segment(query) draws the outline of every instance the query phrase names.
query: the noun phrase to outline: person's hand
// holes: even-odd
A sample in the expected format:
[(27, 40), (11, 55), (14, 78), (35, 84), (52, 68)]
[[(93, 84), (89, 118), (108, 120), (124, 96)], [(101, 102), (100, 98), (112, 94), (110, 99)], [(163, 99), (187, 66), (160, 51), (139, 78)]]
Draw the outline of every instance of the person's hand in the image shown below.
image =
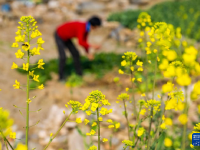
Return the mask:
[(90, 61), (94, 59), (94, 55), (92, 54), (87, 54), (87, 56)]
[(91, 47), (95, 49), (95, 50), (99, 50), (101, 47), (101, 45), (92, 45)]

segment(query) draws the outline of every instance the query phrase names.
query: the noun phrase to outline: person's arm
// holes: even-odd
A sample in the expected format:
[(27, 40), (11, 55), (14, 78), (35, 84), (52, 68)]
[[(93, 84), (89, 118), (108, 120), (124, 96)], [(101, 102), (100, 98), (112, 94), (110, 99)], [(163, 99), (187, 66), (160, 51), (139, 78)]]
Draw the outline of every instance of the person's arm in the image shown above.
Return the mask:
[(86, 53), (89, 53), (89, 48), (90, 46), (87, 41), (87, 35), (85, 35), (85, 30), (81, 28), (80, 30), (79, 28), (78, 39), (78, 43), (85, 48)]

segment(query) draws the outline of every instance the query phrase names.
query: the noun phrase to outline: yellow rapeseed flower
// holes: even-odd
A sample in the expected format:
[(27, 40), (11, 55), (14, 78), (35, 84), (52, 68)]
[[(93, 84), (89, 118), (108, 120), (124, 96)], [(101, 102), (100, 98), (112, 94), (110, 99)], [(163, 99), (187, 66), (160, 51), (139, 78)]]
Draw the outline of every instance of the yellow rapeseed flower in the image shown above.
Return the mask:
[(29, 71), (29, 75), (33, 77), (34, 75), (34, 69), (33, 71)]
[(103, 118), (101, 117), (98, 118), (99, 121), (103, 121)]
[(143, 71), (143, 68), (141, 67), (139, 67), (137, 71)]
[(32, 102), (30, 98), (26, 101), (28, 104)]
[(81, 118), (76, 118), (76, 123), (81, 124), (79, 123), (83, 123), (82, 122)]
[(44, 69), (43, 66), (45, 63), (44, 64), (43, 59), (40, 59), (38, 62), (38, 68), (43, 69)]
[(16, 56), (16, 58), (18, 58), (22, 59), (24, 55), (24, 54), (21, 50), (20, 48), (15, 54)]
[(185, 125), (187, 122), (188, 121), (187, 116), (186, 114), (182, 114), (178, 117), (178, 121), (179, 120), (181, 124)]
[(90, 132), (91, 133), (86, 133), (86, 135), (94, 135), (96, 133), (95, 130), (92, 129)]
[(142, 82), (142, 78), (137, 78), (138, 83), (139, 82)]
[(115, 124), (115, 128), (117, 129), (120, 128), (120, 123), (119, 122)]
[(160, 128), (164, 130), (165, 129), (167, 129), (166, 126), (165, 122), (164, 124), (163, 122), (160, 126)]
[(18, 66), (17, 64), (13, 62), (13, 64), (11, 68), (11, 69), (15, 69), (19, 67)]
[(132, 78), (131, 81), (134, 82), (135, 80), (135, 78)]
[(172, 145), (172, 140), (169, 138), (165, 138), (164, 143), (165, 146), (167, 147), (171, 147)]
[(192, 141), (192, 136), (193, 132), (192, 132), (188, 134), (188, 139)]
[(137, 135), (140, 137), (144, 134), (145, 130), (143, 127), (142, 127), (138, 129)]
[(108, 123), (112, 123), (114, 122), (110, 119), (108, 119), (107, 121)]
[(27, 146), (20, 143), (16, 146), (18, 147), (14, 150), (27, 150)]
[(122, 100), (129, 100), (129, 95), (126, 93), (120, 93), (122, 94), (118, 95), (117, 99)]
[(87, 119), (84, 120), (85, 125), (87, 125), (90, 121)]
[(143, 62), (142, 62), (138, 60), (136, 64), (137, 65), (142, 67), (143, 66)]
[(38, 85), (38, 89), (44, 89), (44, 85), (42, 83), (39, 87)]
[(15, 139), (16, 139), (16, 133), (14, 132), (10, 132), (10, 138)]
[(32, 56), (36, 55), (40, 55), (40, 48), (38, 48), (34, 47), (31, 51), (30, 49), (30, 52)]
[(172, 126), (173, 122), (171, 118), (165, 118), (165, 124), (169, 126)]
[(93, 122), (92, 127), (97, 125), (97, 123), (95, 122)]
[(118, 72), (120, 73), (118, 74), (124, 74), (124, 73), (120, 68)]
[(102, 141), (103, 142), (107, 142), (109, 140), (107, 138), (103, 138)]
[(97, 150), (97, 147), (93, 145), (94, 146), (92, 146), (87, 150)]
[(14, 89), (19, 89), (20, 87), (20, 81), (19, 83), (16, 79), (15, 82), (14, 86), (13, 84)]
[(30, 44), (28, 42), (24, 42), (26, 43), (22, 44), (22, 49), (26, 51), (28, 51), (30, 48)]
[(28, 71), (29, 69), (29, 63), (25, 63), (27, 64), (23, 63), (23, 70)]
[(37, 82), (39, 82), (38, 77), (39, 79), (39, 75), (34, 75), (33, 80)]
[(19, 47), (18, 43), (16, 43), (18, 42), (14, 43), (13, 42), (12, 47)]
[(91, 115), (92, 112), (90, 111), (86, 111), (86, 112), (87, 115)]
[(162, 90), (164, 93), (171, 92), (173, 89), (174, 84), (170, 83), (172, 82), (167, 82), (167, 84), (165, 84), (162, 86)]
[(124, 60), (121, 62), (121, 66), (126, 66), (127, 62), (126, 64), (126, 60)]
[(133, 142), (129, 140), (124, 140), (121, 142), (128, 146), (133, 146)]
[(108, 128), (114, 128), (114, 125), (109, 125)]
[(140, 112), (141, 115), (145, 115), (146, 111), (146, 109), (142, 109)]

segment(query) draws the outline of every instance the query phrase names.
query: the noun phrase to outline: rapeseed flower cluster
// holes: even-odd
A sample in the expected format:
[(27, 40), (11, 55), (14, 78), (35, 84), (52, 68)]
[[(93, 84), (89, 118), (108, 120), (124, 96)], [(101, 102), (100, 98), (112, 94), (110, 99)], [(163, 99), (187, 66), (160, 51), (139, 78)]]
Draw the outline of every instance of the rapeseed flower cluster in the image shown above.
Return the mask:
[(151, 17), (148, 13), (144, 12), (140, 13), (140, 14), (137, 20), (138, 23), (137, 28), (142, 29), (140, 30), (145, 29), (145, 27), (147, 27), (152, 26)]
[(192, 91), (190, 96), (192, 100), (197, 100), (200, 94), (200, 89), (199, 91), (200, 87), (200, 81), (199, 81), (195, 83)]
[(132, 147), (134, 144), (132, 141), (128, 140), (124, 140), (121, 142), (125, 144), (125, 146), (123, 146), (124, 150), (128, 147)]
[[(16, 33), (15, 41), (12, 45), (12, 47), (17, 48), (19, 48), (15, 54), (17, 59), (21, 59), (26, 62), (21, 65), (24, 67), (20, 68), (14, 61), (11, 69), (16, 69), (18, 68), (23, 70), (27, 72), (28, 75), (29, 73), (29, 78), (31, 77), (34, 81), (39, 82), (39, 75), (34, 74), (34, 69), (30, 69), (30, 66), (36, 64), (30, 64), (30, 57), (36, 55), (40, 55), (40, 50), (44, 50), (45, 49), (41, 46), (44, 42), (40, 36), (42, 35), (38, 29), (38, 26), (36, 26), (37, 21), (32, 17), (30, 16), (25, 16), (21, 17), (18, 28), (18, 30)], [(44, 64), (43, 59), (40, 59), (37, 64), (37, 67), (35, 68), (44, 69)], [(31, 47), (30, 43), (30, 41), (38, 37), (39, 37), (37, 40), (37, 47)], [(15, 79), (15, 84), (13, 85), (14, 89), (20, 89), (21, 87), (20, 82), (16, 80)], [(43, 89), (44, 87), (43, 83), (42, 85), (38, 85), (37, 89)], [(27, 60), (24, 59), (26, 58)]]
[(71, 100), (66, 104), (69, 104), (64, 106), (68, 107), (68, 105), (70, 105), (72, 109), (73, 114), (74, 113), (78, 113), (79, 110), (82, 110), (82, 104), (80, 102), (72, 100)]
[(200, 123), (199, 123), (195, 125), (194, 128), (195, 131), (192, 132), (199, 133), (200, 133)]
[[(150, 110), (150, 108), (153, 108), (153, 114), (156, 114), (156, 112), (160, 111), (161, 102), (154, 99), (150, 99), (152, 100), (147, 100), (147, 101), (144, 105), (146, 108)], [(151, 115), (151, 117), (152, 117), (152, 116)]]
[(184, 97), (183, 93), (181, 89), (177, 90), (176, 90), (172, 92), (168, 93), (168, 95), (169, 99), (165, 102), (165, 109), (168, 110), (174, 109), (175, 110), (182, 110), (184, 109), (184, 105), (186, 105), (182, 102), (184, 101)]
[(2, 109), (0, 109), (0, 131), (3, 132), (4, 136), (5, 136), (9, 135), (12, 130), (12, 126), (14, 121), (9, 117), (10, 115), (9, 111)]
[[(85, 103), (83, 105), (80, 109), (84, 111), (85, 111), (86, 114), (89, 115), (93, 114), (96, 115), (96, 120), (92, 122), (91, 126), (93, 127), (97, 126), (98, 132), (97, 130), (98, 142), (98, 149), (100, 149), (101, 138), (100, 135), (100, 124), (103, 120), (103, 116), (107, 114), (112, 113), (112, 109), (108, 109), (105, 107), (103, 106), (107, 106), (111, 105), (107, 99), (106, 100), (104, 93), (103, 95), (101, 91), (95, 90), (97, 91), (92, 91), (89, 96), (85, 99)], [(121, 125), (117, 123), (113, 123), (113, 121), (111, 120), (109, 120), (111, 124), (111, 125), (108, 126), (108, 128), (119, 128), (120, 126)], [(91, 136), (96, 134), (96, 133), (95, 129), (91, 129), (89, 133), (86, 133), (86, 135)], [(96, 146), (91, 146), (89, 150), (95, 150), (97, 149)], [(85, 125), (89, 123), (90, 121), (87, 119), (84, 120)], [(102, 142), (107, 142), (108, 140), (109, 139), (103, 138), (102, 137)]]
[(86, 112), (87, 115), (90, 115), (96, 112), (97, 108), (98, 110), (101, 115), (105, 115), (111, 113), (112, 111), (112, 109), (109, 110), (106, 108), (102, 106), (109, 106), (110, 104), (108, 100), (106, 98), (105, 100), (105, 95), (103, 95), (101, 91), (95, 90), (97, 91), (93, 91), (90, 93), (90, 97), (89, 95), (85, 100), (85, 102), (81, 109)]

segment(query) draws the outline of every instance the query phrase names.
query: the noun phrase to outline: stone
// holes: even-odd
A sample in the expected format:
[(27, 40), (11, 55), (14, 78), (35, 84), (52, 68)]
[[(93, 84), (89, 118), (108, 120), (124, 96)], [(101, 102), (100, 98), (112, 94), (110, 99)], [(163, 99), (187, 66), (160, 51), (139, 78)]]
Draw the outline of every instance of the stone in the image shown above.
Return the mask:
[(102, 4), (97, 2), (83, 2), (81, 3), (80, 3), (76, 6), (75, 11), (80, 14), (85, 13), (91, 13), (95, 12), (102, 11), (105, 9), (105, 5)]
[(128, 1), (132, 4), (138, 4), (142, 5), (147, 4), (151, 1), (149, 0), (130, 0)]
[(20, 9), (21, 6), (22, 8), (23, 4), (23, 3), (19, 1), (13, 1), (11, 4), (11, 8), (12, 10), (16, 9)]
[(119, 8), (119, 4), (114, 1), (112, 2), (111, 2), (106, 5), (106, 8), (109, 12), (109, 10), (116, 10), (114, 9)]
[(103, 23), (103, 27), (111, 29), (114, 29), (120, 26), (120, 23), (116, 21), (110, 21), (112, 22), (106, 21), (104, 22)]
[(55, 13), (56, 12), (49, 12), (45, 14), (44, 21), (49, 22), (61, 22), (63, 19), (63, 15)]
[(43, 138), (47, 137), (47, 132), (45, 130), (41, 130), (41, 132), (40, 130), (38, 134), (39, 138)]
[(116, 149), (117, 150), (123, 150), (124, 148), (123, 149), (124, 144), (120, 144)]
[(59, 2), (60, 1), (52, 0), (48, 2), (48, 8), (53, 9), (59, 8)]
[(65, 127), (68, 129), (72, 129), (76, 127), (77, 123), (75, 122), (66, 122)]
[(42, 4), (38, 5), (35, 7), (35, 9), (34, 14), (32, 14), (36, 17), (40, 17), (44, 14), (47, 13), (48, 8), (47, 7), (46, 5)]
[(39, 149), (43, 149), (43, 147), (39, 144), (36, 142), (34, 142), (30, 141), (29, 144), (29, 148), (32, 149), (34, 148)]
[(125, 12), (127, 10), (138, 10), (139, 8), (139, 6), (134, 4), (130, 5), (128, 5), (125, 7), (124, 8)]
[[(72, 129), (72, 131), (69, 135), (70, 138), (68, 140), (68, 147), (69, 145), (68, 149), (69, 148), (68, 150), (84, 150), (83, 138), (81, 136), (75, 128), (73, 131)], [(75, 144), (76, 143), (78, 144)]]

